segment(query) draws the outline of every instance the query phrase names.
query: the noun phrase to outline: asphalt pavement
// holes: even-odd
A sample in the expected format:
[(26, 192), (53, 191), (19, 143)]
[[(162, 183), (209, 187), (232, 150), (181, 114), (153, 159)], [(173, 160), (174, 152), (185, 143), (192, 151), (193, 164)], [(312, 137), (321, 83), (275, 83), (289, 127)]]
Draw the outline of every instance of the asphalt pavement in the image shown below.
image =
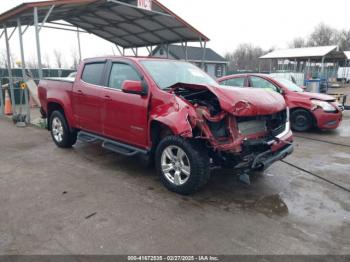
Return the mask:
[(154, 170), (144, 168), (136, 158), (128, 158), (103, 150), (99, 144), (77, 144), (73, 149), (65, 150), (56, 147), (47, 131), (33, 127), (17, 128), (8, 120), (0, 119), (0, 254), (194, 254), (350, 254), (350, 117), (346, 116), (341, 128), (337, 131), (296, 134), (295, 142), (296, 148), (295, 153), (283, 162), (278, 162), (262, 174), (254, 177), (250, 187), (239, 183), (234, 175), (227, 171), (214, 171), (208, 186), (193, 196), (183, 197), (167, 191), (161, 184)]

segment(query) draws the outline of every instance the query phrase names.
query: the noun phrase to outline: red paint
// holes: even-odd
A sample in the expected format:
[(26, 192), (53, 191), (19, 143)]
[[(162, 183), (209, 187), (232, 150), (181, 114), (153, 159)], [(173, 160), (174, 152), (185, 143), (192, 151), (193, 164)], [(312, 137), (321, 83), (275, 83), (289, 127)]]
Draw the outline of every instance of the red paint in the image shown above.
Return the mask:
[[(321, 109), (314, 110), (314, 106), (311, 101), (312, 99), (324, 101), (334, 101), (335, 99), (331, 96), (323, 94), (314, 93), (306, 92), (294, 92), (290, 90), (281, 83), (267, 75), (259, 74), (241, 74), (237, 75), (226, 76), (222, 78), (218, 79), (218, 82), (222, 82), (226, 80), (245, 77), (247, 85), (249, 85), (249, 77), (253, 76), (262, 78), (271, 82), (277, 87), (283, 91), (283, 95), (288, 107), (292, 110), (297, 108), (301, 108), (306, 110), (311, 113), (315, 120), (317, 127), (321, 129), (336, 129), (340, 125), (342, 118), (342, 113), (339, 109), (336, 113), (329, 113), (325, 112)], [(254, 93), (259, 90), (255, 88), (251, 89)], [(328, 124), (331, 122), (332, 124)], [(247, 88), (244, 89), (247, 90)]]
[[(213, 116), (206, 106), (191, 103), (175, 94), (178, 87), (174, 87), (171, 91), (164, 91), (159, 88), (140, 62), (151, 58), (119, 57), (108, 57), (104, 58), (84, 60), (88, 63), (104, 60), (114, 62), (124, 62), (134, 66), (143, 78), (145, 83), (134, 81), (123, 81), (122, 90), (111, 89), (107, 87), (92, 85), (83, 81), (81, 77), (85, 63), (80, 66), (74, 83), (48, 80), (41, 81), (39, 85), (39, 95), (43, 111), (48, 115), (53, 102), (62, 107), (69, 124), (70, 128), (87, 131), (142, 148), (148, 149), (152, 148), (151, 133), (151, 124), (158, 123), (167, 128), (174, 135), (207, 141), (212, 150), (216, 152), (224, 152), (235, 154), (242, 152), (243, 141), (247, 139), (258, 139), (266, 136), (267, 132), (250, 135), (244, 135), (239, 132), (237, 118), (274, 115), (286, 109), (285, 101), (281, 95), (261, 90), (255, 90), (235, 88), (222, 88), (211, 86), (188, 84), (181, 84), (183, 88), (190, 90), (207, 90), (215, 95), (220, 105), (221, 112)], [(221, 123), (224, 121), (228, 136), (224, 138), (216, 138), (207, 123)], [(286, 141), (292, 141), (292, 134), (289, 130), (279, 141), (272, 142), (272, 151), (277, 151), (286, 145)], [(146, 93), (140, 94), (143, 89), (147, 85)]]

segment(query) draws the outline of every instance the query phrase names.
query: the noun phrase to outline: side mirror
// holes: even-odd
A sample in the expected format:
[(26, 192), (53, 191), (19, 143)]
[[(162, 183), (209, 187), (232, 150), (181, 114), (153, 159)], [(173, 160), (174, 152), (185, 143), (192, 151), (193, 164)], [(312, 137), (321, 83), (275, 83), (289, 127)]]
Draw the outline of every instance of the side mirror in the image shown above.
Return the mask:
[(135, 81), (127, 80), (123, 82), (122, 87), (122, 91), (125, 93), (133, 94), (137, 94), (142, 96), (147, 95), (147, 90), (144, 86), (142, 82), (143, 81)]

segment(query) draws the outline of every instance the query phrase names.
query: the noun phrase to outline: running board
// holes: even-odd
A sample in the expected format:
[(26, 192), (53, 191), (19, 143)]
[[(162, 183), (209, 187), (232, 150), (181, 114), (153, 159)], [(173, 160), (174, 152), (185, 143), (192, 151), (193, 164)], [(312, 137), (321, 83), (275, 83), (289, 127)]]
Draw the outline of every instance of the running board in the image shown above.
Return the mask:
[(102, 141), (102, 147), (110, 151), (126, 156), (134, 156), (138, 154), (142, 154), (147, 155), (149, 151), (142, 149), (138, 148), (130, 145), (115, 141), (101, 136), (90, 133), (84, 131), (80, 131), (78, 135), (78, 139), (83, 142), (90, 143), (98, 141)]
[(98, 139), (95, 137), (87, 133), (83, 132), (79, 132), (78, 136), (78, 140), (85, 143), (93, 143), (97, 141)]

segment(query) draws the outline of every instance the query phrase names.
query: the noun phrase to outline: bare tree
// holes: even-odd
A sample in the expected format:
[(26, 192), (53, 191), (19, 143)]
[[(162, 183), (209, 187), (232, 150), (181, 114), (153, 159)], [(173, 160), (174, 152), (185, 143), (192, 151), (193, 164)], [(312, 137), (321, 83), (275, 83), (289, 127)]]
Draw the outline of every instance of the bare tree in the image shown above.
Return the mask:
[(54, 52), (53, 52), (56, 64), (56, 66), (60, 69), (61, 69), (63, 64), (62, 53), (58, 50), (54, 50)]
[(43, 67), (47, 68), (51, 68), (51, 60), (49, 54), (46, 53), (44, 56), (43, 63)]
[(229, 62), (229, 70), (233, 71), (242, 70), (247, 70), (258, 71), (260, 66), (260, 64), (259, 57), (260, 57), (265, 53), (260, 47), (256, 47), (251, 44), (242, 44), (238, 46), (238, 48), (232, 53), (226, 54), (226, 58)]
[[(7, 52), (6, 50), (2, 50), (0, 53), (0, 66), (6, 68), (7, 66)], [(10, 64), (11, 68), (15, 68), (17, 64), (16, 62), (16, 58), (15, 54), (11, 52), (10, 55)]]
[(7, 67), (7, 57), (6, 52), (5, 50), (1, 50), (0, 55), (0, 67), (5, 68)]
[(288, 46), (290, 47), (288, 48), (301, 48), (307, 46), (305, 39), (301, 38), (302, 37), (298, 37), (294, 39), (293, 38), (292, 42), (290, 42)]
[(340, 49), (344, 51), (350, 51), (350, 30), (343, 30), (338, 33), (338, 42), (337, 40)]
[(76, 49), (72, 49), (71, 51), (71, 55), (73, 60), (73, 63), (71, 67), (73, 70), (77, 70), (80, 63), (80, 58), (77, 50)]
[(326, 25), (322, 23), (317, 26), (316, 27), (313, 32), (310, 36), (308, 42), (308, 46), (321, 46), (334, 45), (338, 44), (337, 41), (337, 34), (338, 34), (337, 30), (331, 27)]

